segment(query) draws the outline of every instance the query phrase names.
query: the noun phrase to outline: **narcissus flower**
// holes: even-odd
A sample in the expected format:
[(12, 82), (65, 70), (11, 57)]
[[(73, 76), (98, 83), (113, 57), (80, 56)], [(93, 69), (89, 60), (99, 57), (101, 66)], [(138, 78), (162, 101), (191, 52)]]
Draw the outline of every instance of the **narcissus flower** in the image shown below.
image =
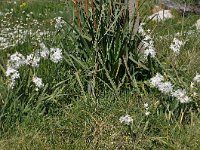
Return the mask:
[(50, 60), (54, 62), (55, 63), (57, 63), (62, 60), (63, 56), (62, 55), (62, 50), (59, 48), (50, 48)]
[(119, 122), (126, 124), (126, 125), (130, 125), (133, 121), (132, 117), (129, 115), (124, 115), (126, 116), (121, 116), (119, 120), (121, 121)]
[(33, 82), (34, 84), (35, 82), (36, 87), (36, 91), (38, 91), (38, 89), (43, 87), (44, 85), (41, 78), (34, 76), (32, 80)]

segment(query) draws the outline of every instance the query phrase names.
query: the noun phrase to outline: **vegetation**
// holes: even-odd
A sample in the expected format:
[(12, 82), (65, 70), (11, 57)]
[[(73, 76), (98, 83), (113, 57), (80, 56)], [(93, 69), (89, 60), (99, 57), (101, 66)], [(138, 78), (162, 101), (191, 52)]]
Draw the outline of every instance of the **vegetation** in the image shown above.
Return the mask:
[(70, 1), (66, 8), (66, 1), (46, 1), (32, 0), (24, 2), (16, 1), (0, 1), (0, 51), (0, 138), (0, 149), (123, 149), (199, 149), (200, 124), (199, 115), (199, 96), (200, 68), (199, 53), (200, 42), (199, 33), (194, 25), (200, 16), (194, 14), (183, 16), (177, 12), (173, 12), (174, 18), (160, 22), (155, 22), (148, 19), (155, 2), (141, 1), (140, 5), (135, 9), (130, 10), (126, 2), (115, 0), (90, 3), (74, 3)]

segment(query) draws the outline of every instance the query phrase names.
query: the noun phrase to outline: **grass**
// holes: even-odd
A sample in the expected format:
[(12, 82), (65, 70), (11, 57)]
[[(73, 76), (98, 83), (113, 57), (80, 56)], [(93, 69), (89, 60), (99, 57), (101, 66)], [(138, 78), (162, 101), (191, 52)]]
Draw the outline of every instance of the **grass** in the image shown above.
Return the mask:
[[(111, 42), (115, 41), (114, 47), (117, 52), (122, 49), (117, 49), (117, 44), (121, 45), (125, 45), (126, 52), (133, 55), (132, 53), (121, 40), (117, 41), (113, 37), (120, 28), (127, 28), (126, 24), (119, 26), (113, 23), (109, 31), (104, 32), (104, 28), (100, 29), (101, 34), (90, 28), (92, 18), (87, 19), (82, 13), (83, 26), (82, 35), (78, 32), (80, 28), (74, 24), (74, 28), (66, 26), (58, 31), (54, 26), (56, 22), (54, 18), (60, 16), (69, 23), (73, 22), (75, 14), (67, 13), (65, 1), (46, 1), (30, 0), (23, 4), (17, 1), (17, 3), (1, 1), (0, 12), (7, 15), (0, 15), (1, 24), (0, 29), (8, 28), (12, 33), (15, 29), (14, 26), (20, 24), (27, 33), (22, 35), (18, 32), (11, 38), (7, 38), (9, 45), (12, 39), (15, 41), (20, 36), (23, 42), (18, 42), (13, 46), (5, 48), (0, 47), (1, 52), (0, 59), (0, 149), (4, 150), (11, 149), (170, 149), (192, 149), (197, 150), (200, 148), (199, 139), (200, 134), (199, 105), (199, 86), (198, 84), (191, 90), (191, 83), (195, 75), (200, 72), (199, 49), (199, 35), (195, 28), (194, 24), (199, 17), (198, 15), (192, 14), (184, 16), (174, 11), (175, 18), (160, 23), (150, 22), (144, 27), (151, 30), (150, 34), (154, 41), (157, 54), (155, 60), (150, 58), (147, 63), (139, 53), (137, 59), (127, 61), (128, 68), (135, 67), (137, 71), (130, 72), (131, 76), (127, 70), (126, 63), (122, 62), (121, 68), (126, 68), (120, 72), (122, 74), (118, 80), (114, 76), (119, 68), (115, 68), (114, 62), (118, 65), (123, 55), (114, 57), (110, 55)], [(39, 68), (27, 66), (20, 68), (20, 77), (17, 81), (13, 90), (7, 87), (9, 80), (5, 74), (7, 62), (10, 55), (17, 51), (25, 55), (32, 53), (40, 48), (39, 43), (42, 42), (49, 48), (56, 47), (63, 49), (63, 60), (56, 64), (46, 59), (41, 59)], [(175, 87), (185, 88), (194, 101), (188, 104), (181, 104), (171, 97), (160, 93), (157, 89), (150, 87), (148, 81), (157, 71), (163, 74), (167, 80), (172, 82)], [(179, 55), (175, 55), (169, 48), (169, 47), (175, 36), (187, 42)], [(151, 13), (154, 1), (143, 3), (140, 9), (142, 18)], [(105, 41), (112, 40), (109, 42), (103, 42), (95, 47), (106, 51), (102, 61), (96, 53), (93, 44), (103, 37)], [(46, 85), (37, 92), (34, 85), (31, 80), (36, 75), (41, 78)], [(134, 119), (131, 125), (120, 124), (119, 117), (128, 114)], [(107, 28), (113, 20), (106, 17), (102, 19), (97, 16)], [(145, 115), (146, 110), (144, 106), (145, 102), (149, 104), (149, 116)], [(124, 32), (119, 31), (124, 39), (129, 37), (128, 32), (124, 30)], [(139, 36), (134, 38), (135, 45), (143, 38)], [(146, 67), (149, 72), (142, 70), (141, 66)], [(41, 37), (39, 33), (44, 32), (48, 33)], [(131, 44), (131, 50), (135, 51), (134, 46)], [(95, 38), (90, 42), (90, 36)], [(188, 34), (189, 30), (193, 34)], [(198, 95), (193, 95), (195, 91)], [(183, 34), (176, 35), (178, 32)], [(10, 34), (6, 32), (5, 36)], [(69, 9), (73, 8), (72, 4)]]
[[(115, 101), (110, 97), (102, 99), (98, 104), (95, 102), (89, 102), (85, 103), (80, 101), (74, 102), (70, 108), (66, 108), (66, 114), (61, 117), (57, 116), (39, 118), (39, 117), (34, 118), (34, 124), (29, 117), (24, 123), (16, 125), (15, 129), (8, 132), (1, 138), (1, 149), (74, 149), (112, 149), (116, 148), (125, 149), (168, 149), (199, 149), (199, 119), (194, 116), (191, 124), (183, 125), (180, 122), (172, 123), (166, 120), (165, 114), (154, 115), (149, 118), (145, 118), (140, 109), (134, 101), (138, 101), (137, 100), (129, 96), (129, 99), (121, 98), (120, 101)], [(133, 129), (136, 134), (136, 138), (133, 143), (131, 139), (127, 127), (122, 125), (118, 120), (120, 116), (127, 112), (128, 112), (132, 115), (134, 120)]]

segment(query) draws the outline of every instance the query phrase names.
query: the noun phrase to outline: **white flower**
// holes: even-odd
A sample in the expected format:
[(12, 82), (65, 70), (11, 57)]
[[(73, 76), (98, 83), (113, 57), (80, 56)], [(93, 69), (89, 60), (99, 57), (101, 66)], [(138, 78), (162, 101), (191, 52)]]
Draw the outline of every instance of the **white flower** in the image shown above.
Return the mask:
[(172, 96), (176, 98), (182, 103), (187, 103), (191, 101), (192, 100), (188, 97), (185, 89), (179, 89), (177, 90), (173, 92), (172, 91)]
[(158, 84), (158, 88), (162, 93), (166, 94), (172, 92), (173, 88), (173, 87), (171, 83), (172, 82), (166, 82)]
[(17, 69), (21, 66), (25, 64), (25, 57), (21, 54), (17, 52), (16, 53), (11, 55), (10, 58), (9, 63), (10, 61), (10, 65), (14, 68)]
[(128, 116), (130, 115), (124, 115), (126, 116), (121, 116), (119, 120), (120, 122), (126, 124), (126, 125), (130, 125), (133, 121), (132, 117)]
[(145, 24), (146, 23), (140, 23), (140, 26), (138, 28), (138, 33), (140, 33), (143, 37), (144, 35), (145, 37), (146, 33), (143, 27)]
[(50, 60), (54, 62), (55, 63), (57, 63), (62, 60), (63, 56), (62, 55), (62, 50), (58, 48), (50, 48)]
[(20, 75), (18, 71), (14, 73), (11, 75), (11, 80), (14, 81), (16, 81), (14, 80), (20, 78)]
[(66, 24), (66, 23), (63, 19), (62, 17), (58, 17), (54, 19), (56, 20), (56, 21), (55, 28), (55, 29), (59, 30), (63, 28)]
[(19, 74), (18, 70), (21, 66), (25, 64), (25, 57), (21, 54), (17, 52), (16, 53), (10, 56), (10, 61), (9, 59), (8, 64), (6, 72), (6, 76), (9, 77), (10, 77), (10, 83), (8, 85), (9, 88), (13, 89), (14, 85), (15, 85), (16, 79), (20, 78), (20, 74)]
[(40, 53), (40, 56), (44, 58), (47, 58), (49, 55), (49, 51), (47, 47), (46, 47), (44, 43), (41, 43), (39, 44), (42, 50)]
[(39, 66), (40, 56), (39, 58), (38, 54), (31, 54), (27, 56), (26, 60), (26, 64), (31, 65), (33, 67), (38, 67)]
[(156, 76), (151, 78), (150, 80), (150, 84), (155, 87), (159, 87), (158, 86), (164, 79), (164, 77), (159, 73), (157, 73)]
[(193, 81), (198, 82), (196, 83), (200, 82), (200, 74), (197, 74), (193, 79)]
[(6, 73), (7, 74), (5, 75), (10, 77), (10, 83), (8, 85), (9, 88), (13, 89), (15, 84), (15, 80), (19, 78), (20, 78), (20, 74), (19, 74), (18, 70), (15, 69), (11, 67), (7, 67)]
[(35, 77), (33, 77), (32, 81), (34, 82), (37, 88), (42, 88), (44, 85), (41, 78)]
[(192, 95), (194, 96), (197, 96), (197, 93), (195, 92), (194, 91)]
[(149, 33), (151, 32), (150, 31), (150, 30), (147, 31), (148, 33), (146, 33), (143, 27), (143, 25), (146, 25), (143, 23), (141, 23), (138, 29), (138, 33), (139, 33), (144, 37), (142, 41), (142, 45), (143, 43), (142, 47), (144, 50), (144, 58), (147, 58), (150, 54), (150, 57), (154, 58), (156, 55), (155, 47), (154, 46), (154, 42), (151, 37)]
[(18, 72), (17, 70), (11, 67), (7, 67), (6, 74), (6, 76), (10, 76), (10, 75), (15, 73)]
[(193, 89), (195, 84), (193, 83), (195, 82), (191, 82), (190, 84), (190, 88)]
[(144, 106), (145, 109), (148, 109), (149, 108), (149, 104), (147, 103), (145, 103)]
[(185, 44), (185, 43), (176, 38), (175, 39), (174, 37), (173, 42), (170, 46), (170, 48), (174, 53), (179, 54), (180, 52), (181, 47)]
[(151, 114), (148, 110), (146, 113), (145, 111), (145, 115), (148, 116)]
[(49, 56), (49, 51), (48, 51), (44, 49), (40, 52), (41, 57), (46, 58)]
[(144, 107), (146, 110), (145, 115), (148, 116), (150, 115), (150, 112), (148, 111), (149, 109), (149, 105), (150, 104), (146, 103), (145, 102)]
[(153, 39), (149, 36), (151, 35), (146, 35), (144, 39), (142, 40), (147, 41), (149, 41)]
[(142, 41), (144, 50), (144, 57), (147, 58), (150, 54), (150, 57), (154, 58), (156, 55), (155, 47), (154, 46), (154, 42), (150, 36), (151, 35), (147, 35), (147, 33)]
[(145, 49), (144, 54), (145, 59), (146, 58), (150, 55), (150, 57), (154, 58), (156, 55), (156, 53), (154, 47), (149, 47)]
[(165, 94), (170, 94), (178, 100), (181, 102), (179, 103), (187, 103), (191, 101), (191, 98), (187, 96), (186, 91), (185, 89), (179, 89), (175, 91), (173, 91), (173, 84), (172, 86), (171, 82), (162, 82), (164, 81), (164, 77), (158, 73), (157, 72), (156, 76), (151, 78), (150, 80), (150, 84), (155, 87), (159, 89), (158, 90)]

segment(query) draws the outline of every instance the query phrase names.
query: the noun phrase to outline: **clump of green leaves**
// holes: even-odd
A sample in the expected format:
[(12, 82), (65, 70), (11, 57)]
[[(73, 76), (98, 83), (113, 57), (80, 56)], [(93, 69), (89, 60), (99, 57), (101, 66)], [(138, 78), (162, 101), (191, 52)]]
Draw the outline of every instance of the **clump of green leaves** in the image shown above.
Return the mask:
[(143, 57), (138, 49), (141, 42), (142, 37), (138, 34), (138, 30), (140, 23), (138, 12), (135, 8), (131, 8), (128, 6), (128, 2), (119, 2), (118, 0), (110, 1), (106, 1), (104, 0), (99, 2), (95, 1), (91, 3), (86, 4), (78, 3), (72, 3), (69, 6), (73, 11), (75, 17), (70, 24), (73, 30), (73, 34), (71, 34), (75, 45), (77, 45), (76, 50), (76, 59), (74, 56), (70, 56), (74, 63), (77, 67), (91, 72), (86, 74), (91, 74), (92, 78), (99, 79), (105, 83), (113, 89), (117, 91), (125, 83), (129, 83), (136, 85), (136, 80), (143, 80), (147, 79), (151, 76), (152, 62), (144, 61)]

